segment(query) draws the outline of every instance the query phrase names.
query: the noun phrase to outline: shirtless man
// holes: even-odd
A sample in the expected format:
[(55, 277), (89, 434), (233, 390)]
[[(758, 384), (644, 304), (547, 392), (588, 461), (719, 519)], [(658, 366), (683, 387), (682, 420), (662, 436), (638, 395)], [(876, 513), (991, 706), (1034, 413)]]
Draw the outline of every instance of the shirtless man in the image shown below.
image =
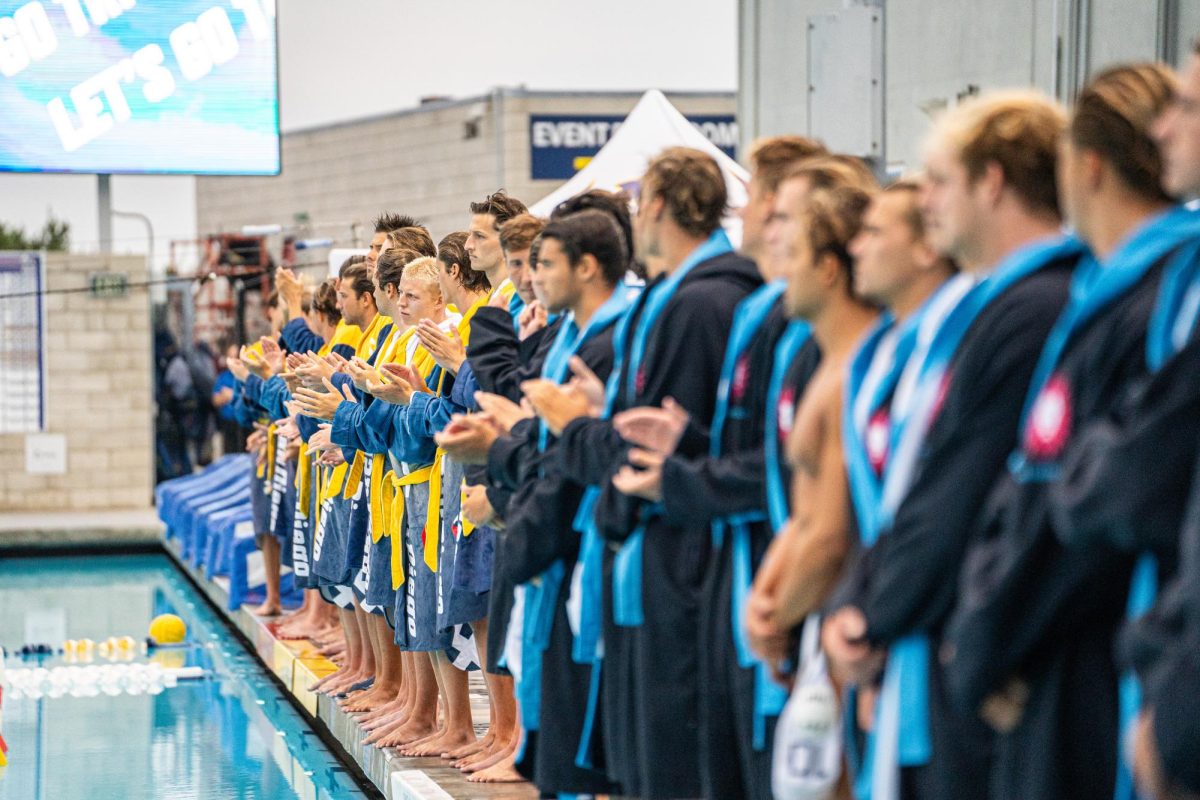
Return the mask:
[(768, 549), (748, 599), (746, 627), (754, 651), (778, 673), (792, 654), (791, 632), (820, 605), (836, 582), (853, 537), (853, 516), (844, 462), (840, 424), (845, 373), (856, 344), (877, 317), (877, 311), (855, 295), (848, 246), (858, 231), (871, 196), (860, 188), (840, 185), (808, 192), (810, 181), (801, 171), (779, 187), (768, 243), (788, 265), (785, 299), (789, 312), (809, 322), (823, 357), (799, 404), (788, 450), (794, 468), (792, 518)]

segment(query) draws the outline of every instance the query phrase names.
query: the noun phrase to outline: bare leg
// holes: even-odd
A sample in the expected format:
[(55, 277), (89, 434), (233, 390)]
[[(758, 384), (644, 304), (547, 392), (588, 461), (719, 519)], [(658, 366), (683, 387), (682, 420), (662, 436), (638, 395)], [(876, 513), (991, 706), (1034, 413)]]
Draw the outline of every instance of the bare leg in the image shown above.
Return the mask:
[(347, 678), (357, 673), (362, 655), (363, 644), (360, 639), (359, 631), (353, 610), (339, 609), (338, 612), (345, 637), (346, 653), (346, 661), (337, 671), (316, 684), (311, 690), (327, 693), (335, 693)]
[(413, 756), (436, 756), (451, 748), (456, 748), (474, 741), (475, 737), (472, 723), (467, 673), (456, 668), (443, 651), (436, 651), (437, 667), (445, 691), (446, 709), (446, 726), (441, 735), (422, 744), (401, 750), (402, 754)]
[(355, 629), (357, 632), (360, 652), (358, 669), (347, 675), (344, 684), (336, 691), (345, 693), (354, 685), (369, 679), (374, 676), (376, 669), (375, 654), (369, 624), (369, 615), (356, 605), (352, 611)]
[(475, 633), (479, 659), (488, 688), (491, 713), (490, 734), (494, 737), (491, 745), (476, 755), (462, 760), (457, 766), (468, 773), (491, 766), (499, 760), (497, 754), (505, 754), (512, 746), (517, 731), (515, 699), (512, 678), (487, 673), (487, 649), (488, 619), (484, 618), (472, 624)]
[(519, 736), (510, 742), (510, 746), (499, 754), (494, 763), (471, 774), (466, 780), (475, 783), (503, 783), (524, 782), (525, 780), (517, 771), (515, 765), (516, 754), (519, 743)]
[(382, 614), (370, 614), (368, 622), (376, 645), (378, 669), (375, 682), (371, 688), (365, 692), (352, 703), (348, 703), (343, 707), (349, 712), (372, 711), (397, 698), (402, 686), (403, 671), (402, 666), (402, 653), (394, 643), (391, 629)]
[(278, 616), (281, 612), (280, 583), (281, 561), (280, 543), (273, 535), (268, 534), (261, 536), (261, 548), (266, 576), (265, 599), (261, 605), (251, 610), (257, 616)]
[(420, 664), (422, 653), (417, 655), (416, 683), (418, 687), (417, 700), (407, 718), (388, 731), (381, 730), (376, 732), (382, 734), (378, 737), (372, 736), (377, 747), (401, 747), (426, 738), (437, 732), (438, 691), (439, 685), (444, 685), (444, 680), (435, 674), (432, 663), (428, 657), (424, 658), (424, 665)]

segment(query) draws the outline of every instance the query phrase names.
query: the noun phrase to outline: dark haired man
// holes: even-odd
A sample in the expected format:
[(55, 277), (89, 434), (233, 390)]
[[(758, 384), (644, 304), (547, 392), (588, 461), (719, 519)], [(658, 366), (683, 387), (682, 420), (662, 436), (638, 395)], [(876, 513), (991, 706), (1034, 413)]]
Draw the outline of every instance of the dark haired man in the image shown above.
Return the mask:
[[(574, 766), (586, 709), (591, 666), (572, 659), (572, 634), (565, 610), (579, 542), (572, 525), (584, 487), (545, 467), (557, 440), (550, 431), (535, 421), (524, 419), (498, 440), (490, 415), (460, 418), (438, 438), (450, 455), (486, 455), (491, 479), (515, 494), (513, 501), (499, 508), (507, 527), (498, 544), (496, 593), (500, 586), (519, 584), (515, 629), (508, 633), (507, 659), (515, 674), (524, 735), (520, 773), (534, 779), (543, 793), (608, 793), (612, 788), (601, 771)], [(544, 359), (538, 359), (543, 382), (556, 386), (568, 379), (570, 361), (577, 357), (602, 377), (610, 372), (612, 360), (612, 330), (627, 305), (627, 294), (619, 287), (625, 274), (625, 249), (619, 229), (608, 215), (595, 210), (560, 218), (547, 226), (533, 277), (539, 295), (560, 321)], [(505, 627), (493, 606), (492, 632)], [(539, 619), (535, 627), (523, 613)]]
[(783, 692), (772, 688), (769, 677), (747, 649), (741, 647), (741, 611), (749, 581), (772, 533), (767, 517), (766, 456), (763, 445), (769, 384), (755, 377), (768, 375), (789, 322), (782, 300), (784, 277), (760, 241), (772, 208), (761, 209), (762, 197), (773, 197), (785, 170), (824, 150), (798, 137), (780, 137), (755, 143), (750, 193), (760, 205), (743, 209), (743, 254), (754, 257), (765, 283), (737, 307), (716, 397), (717, 414), (703, 456), (687, 458), (672, 452), (686, 420), (674, 410), (639, 408), (623, 412), (615, 418), (619, 433), (640, 449), (641, 470), (624, 469), (613, 480), (620, 491), (662, 503), (664, 518), (681, 525), (711, 526), (720, 542), (710, 566), (701, 601), (700, 683), (707, 688), (701, 695), (701, 778), (705, 797), (771, 797), (770, 727), (782, 706)]
[(383, 212), (375, 219), (373, 224), (374, 232), (365, 261), (373, 269), (380, 254), (385, 247), (389, 233), (404, 228), (420, 228), (428, 233), (427, 229), (411, 216), (407, 215), (388, 212)]
[[(711, 423), (723, 354), (737, 304), (762, 283), (753, 263), (735, 254), (720, 225), (726, 206), (725, 178), (711, 156), (688, 148), (668, 148), (651, 162), (642, 181), (642, 197), (633, 227), (638, 254), (651, 270), (651, 281), (622, 321), (615, 348), (619, 369), (611, 381), (602, 419), (592, 418), (577, 394), (538, 382), (527, 396), (552, 432), (563, 431), (555, 468), (579, 484), (593, 487), (586, 502), (594, 503), (594, 514), (586, 515), (582, 583), (594, 587), (602, 569), (615, 568), (614, 603), (604, 613), (603, 724), (605, 767), (623, 793), (651, 797), (692, 797), (700, 795), (699, 760), (697, 601), (712, 547), (708, 526), (679, 527), (665, 520), (656, 505), (621, 494), (612, 485), (613, 474), (628, 462), (629, 447), (613, 427), (612, 415), (627, 408), (658, 405), (673, 396), (694, 422), (679, 442), (679, 453), (695, 456), (704, 444), (699, 432)], [(596, 614), (598, 599), (591, 594), (586, 614)], [(621, 550), (616, 555), (600, 544), (603, 537)], [(594, 657), (596, 641), (582, 647)]]

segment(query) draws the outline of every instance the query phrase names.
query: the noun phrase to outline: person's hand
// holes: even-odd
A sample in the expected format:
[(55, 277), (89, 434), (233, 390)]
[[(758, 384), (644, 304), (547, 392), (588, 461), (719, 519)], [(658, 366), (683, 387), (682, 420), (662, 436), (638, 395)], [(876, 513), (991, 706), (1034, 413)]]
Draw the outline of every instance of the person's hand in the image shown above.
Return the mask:
[(485, 487), (481, 485), (474, 485), (464, 487), (462, 494), (462, 511), (463, 517), (477, 527), (487, 525), (495, 519), (495, 512), (487, 496)]
[(546, 379), (534, 379), (521, 384), (522, 390), (539, 417), (546, 423), (547, 429), (556, 436), (560, 436), (564, 428), (575, 419), (592, 415), (594, 410), (586, 395), (577, 387), (571, 385), (561, 386)]
[(535, 300), (524, 307), (518, 318), (518, 338), (523, 341), (536, 332), (546, 327), (548, 320), (548, 312), (540, 301)]
[(380, 383), (383, 379), (378, 371), (364, 360), (356, 356), (346, 365), (346, 372), (351, 378), (355, 386), (362, 391), (367, 391), (367, 384), (371, 382)]
[(226, 365), (237, 381), (244, 383), (250, 373), (247, 365), (241, 358), (235, 357), (227, 358)]
[(286, 439), (299, 439), (300, 435), (298, 427), (294, 419), (290, 417), (286, 419), (282, 420), (276, 422), (277, 434)]
[(331, 352), (324, 357), (325, 362), (336, 372), (344, 371), (349, 361), (337, 352)]
[(447, 371), (457, 374), (466, 358), (465, 347), (456, 327), (451, 327), (449, 335), (445, 334), (432, 320), (424, 319), (416, 325), (416, 335), (421, 343), (440, 366)]
[(339, 392), (329, 379), (323, 379), (325, 391), (319, 392), (303, 387), (298, 389), (295, 398), (303, 415), (317, 419), (332, 420), (339, 405), (344, 401), (357, 402), (349, 386), (343, 386), (344, 391)]
[(436, 444), (456, 461), (465, 464), (486, 464), (490, 447), (499, 437), (501, 433), (500, 428), (488, 414), (455, 414), (448, 425), (434, 437)]
[(487, 304), (489, 307), (502, 309), (508, 312), (510, 304), (510, 298), (505, 296), (500, 293), (496, 293), (489, 300)]
[(606, 387), (604, 382), (595, 374), (580, 356), (572, 356), (568, 363), (573, 376), (569, 383), (585, 395), (592, 410), (588, 413), (592, 416), (598, 416), (603, 412), (606, 402)]
[(298, 368), (306, 363), (306, 354), (300, 353), (288, 353), (285, 359), (285, 364), (286, 368), (289, 372), (293, 372)]
[(302, 386), (303, 382), (299, 375), (293, 372), (281, 372), (278, 375), (284, 382), (289, 392), (294, 394), (296, 390)]
[(281, 267), (276, 270), (275, 279), (275, 285), (280, 297), (288, 308), (290, 318), (295, 318), (300, 316), (302, 312), (303, 285), (291, 269)]
[(408, 405), (414, 393), (428, 390), (419, 374), (410, 366), (394, 364), (383, 364), (384, 374), (378, 382), (370, 380), (367, 384), (366, 391), (383, 401), (397, 405)]
[(334, 447), (323, 452), (317, 462), (324, 466), (336, 467), (346, 463), (343, 452), (340, 447)]
[(637, 497), (653, 502), (662, 501), (662, 470), (665, 457), (657, 453), (632, 447), (627, 455), (629, 463), (621, 467), (612, 477), (612, 484), (621, 493), (630, 496)]
[(225, 387), (214, 393), (212, 399), (213, 406), (218, 409), (222, 408), (232, 402), (234, 395), (233, 388)]
[(840, 683), (866, 686), (874, 682), (882, 670), (885, 656), (884, 651), (872, 648), (866, 640), (867, 620), (858, 608), (847, 606), (838, 610), (824, 620), (821, 633), (822, 644), (827, 656), (831, 672)]
[(308, 443), (311, 450), (325, 451), (339, 447), (331, 442), (331, 425), (327, 423), (321, 423), (318, 427), (318, 429), (310, 438)]
[(257, 426), (254, 431), (248, 435), (245, 448), (246, 452), (256, 453), (264, 448), (266, 440), (266, 428)]
[(690, 416), (674, 399), (669, 397), (664, 399), (662, 408), (640, 407), (621, 412), (613, 417), (613, 427), (621, 437), (630, 443), (664, 456), (671, 455), (675, 450), (687, 426)]
[(1003, 688), (987, 697), (980, 708), (980, 715), (989, 726), (999, 733), (1004, 734), (1011, 732), (1019, 724), (1030, 696), (1030, 688), (1026, 682), (1017, 678), (1010, 678)]
[(285, 356), (277, 341), (269, 337), (264, 336), (260, 339), (262, 346), (263, 359), (270, 369), (272, 374), (276, 374), (284, 371), (284, 362)]
[(531, 418), (533, 415), (532, 411), (513, 402), (504, 396), (477, 390), (474, 397), (479, 406), (494, 422), (504, 434), (510, 433), (515, 424), (523, 419)]
[(331, 379), (336, 370), (328, 363), (327, 359), (321, 358), (311, 351), (303, 356), (303, 362), (294, 368), (295, 373), (300, 376), (304, 385), (308, 388), (315, 389), (321, 386), (323, 380)]
[(1139, 796), (1158, 798), (1167, 796), (1168, 782), (1153, 730), (1154, 708), (1144, 708), (1137, 717), (1133, 727), (1131, 750), (1132, 772), (1139, 791)]
[(271, 376), (271, 369), (269, 365), (258, 352), (247, 347), (243, 346), (240, 353), (240, 359), (245, 364), (249, 371), (265, 380)]
[(749, 644), (756, 655), (772, 668), (778, 678), (780, 671), (780, 665), (792, 657), (790, 629), (781, 624), (781, 608), (778, 596), (780, 584), (787, 571), (789, 546), (792, 541), (786, 529), (772, 540), (756, 575), (746, 604), (745, 623)]

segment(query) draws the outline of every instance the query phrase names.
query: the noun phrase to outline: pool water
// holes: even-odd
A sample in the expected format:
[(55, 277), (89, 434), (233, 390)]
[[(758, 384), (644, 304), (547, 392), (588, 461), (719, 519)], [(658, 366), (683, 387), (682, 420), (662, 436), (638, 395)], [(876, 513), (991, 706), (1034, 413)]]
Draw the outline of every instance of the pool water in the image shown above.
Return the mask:
[[(9, 651), (8, 669), (67, 664), (62, 655), (22, 658), (11, 653), (27, 644), (50, 644), (59, 649), (64, 639), (89, 638), (98, 642), (128, 634), (141, 642), (153, 617), (162, 613), (177, 613), (188, 626), (186, 647), (134, 653), (134, 662), (158, 661), (164, 667), (201, 666), (210, 676), (182, 682), (157, 694), (50, 698), (4, 697), (0, 713), (0, 731), (9, 745), (8, 768), (0, 768), (0, 800), (143, 799), (336, 800), (367, 797), (271, 680), (260, 663), (239, 642), (165, 555), (0, 559), (0, 643)], [(111, 663), (97, 651), (91, 664)]]

